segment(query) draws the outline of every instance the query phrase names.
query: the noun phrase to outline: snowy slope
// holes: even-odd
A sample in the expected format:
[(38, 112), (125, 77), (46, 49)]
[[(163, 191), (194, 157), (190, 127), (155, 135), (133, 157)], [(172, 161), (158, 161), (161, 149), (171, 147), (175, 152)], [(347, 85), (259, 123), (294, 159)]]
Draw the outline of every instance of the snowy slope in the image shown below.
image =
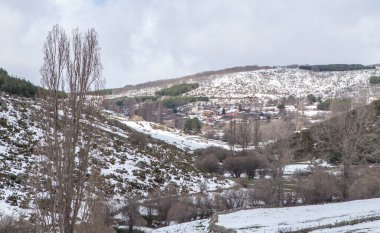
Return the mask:
[[(101, 168), (101, 172), (106, 182), (102, 188), (113, 197), (116, 202), (127, 195), (137, 194), (142, 197), (147, 195), (149, 191), (157, 187), (176, 186), (179, 191), (198, 192), (201, 184), (206, 184), (209, 190), (231, 186), (232, 182), (220, 177), (214, 177), (210, 176), (207, 178), (194, 168), (192, 158), (183, 150), (155, 138), (147, 137), (143, 143), (135, 142), (133, 131), (129, 127), (104, 113), (96, 118), (96, 128), (92, 129), (93, 134), (100, 138), (101, 143), (92, 151), (96, 155), (91, 162), (98, 164)], [(29, 186), (28, 174), (30, 173), (31, 165), (37, 162), (37, 149), (42, 138), (41, 123), (38, 117), (33, 117), (33, 113), (40, 110), (38, 104), (29, 99), (0, 96), (0, 215), (16, 215), (29, 211), (33, 203), (31, 192), (33, 188)]]
[(113, 118), (118, 120), (126, 125), (131, 128), (142, 133), (147, 134), (153, 137), (164, 141), (169, 144), (173, 145), (179, 148), (186, 150), (193, 150), (212, 146), (216, 146), (228, 149), (229, 148), (227, 143), (217, 140), (212, 140), (204, 138), (205, 137), (187, 135), (182, 133), (180, 130), (176, 130), (168, 128), (162, 129), (162, 127), (157, 124), (151, 122), (141, 121), (131, 121), (126, 117), (120, 115), (118, 116), (113, 116)]
[[(351, 225), (341, 226), (329, 229), (323, 226), (330, 224), (337, 224), (354, 220), (380, 216), (380, 198), (375, 199), (371, 199), (320, 205), (314, 205), (283, 208), (264, 208), (238, 211), (233, 213), (219, 215), (217, 225), (235, 230), (239, 233), (262, 232), (270, 233), (271, 232), (283, 232), (294, 231), (316, 227), (322, 228), (312, 232), (317, 233), (327, 232), (331, 233), (340, 232), (380, 232), (380, 221), (378, 220), (365, 222)], [(207, 228), (210, 223), (206, 220), (201, 220), (162, 228), (157, 230), (153, 230), (152, 233), (160, 232), (171, 233), (190, 233), (209, 232)]]

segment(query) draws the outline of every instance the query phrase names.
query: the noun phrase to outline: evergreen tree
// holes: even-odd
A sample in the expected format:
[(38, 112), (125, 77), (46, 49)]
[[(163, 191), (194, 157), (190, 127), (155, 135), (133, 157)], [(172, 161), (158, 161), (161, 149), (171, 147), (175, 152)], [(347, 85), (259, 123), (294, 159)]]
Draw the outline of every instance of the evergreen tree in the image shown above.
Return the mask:
[(184, 127), (184, 132), (187, 134), (191, 134), (193, 135), (198, 134), (202, 131), (201, 130), (202, 125), (198, 118), (196, 118), (190, 119), (190, 118), (186, 120)]

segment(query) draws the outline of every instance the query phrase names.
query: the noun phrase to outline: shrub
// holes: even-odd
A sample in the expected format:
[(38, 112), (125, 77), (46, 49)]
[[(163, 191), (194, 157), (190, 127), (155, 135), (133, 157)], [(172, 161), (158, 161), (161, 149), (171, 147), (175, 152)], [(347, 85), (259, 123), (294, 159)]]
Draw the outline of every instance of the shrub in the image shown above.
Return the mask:
[(205, 172), (213, 173), (217, 173), (220, 171), (220, 167), (218, 161), (218, 159), (213, 154), (209, 154), (209, 155), (202, 156), (197, 158), (196, 162), (195, 160), (195, 165), (200, 171)]
[(320, 110), (328, 111), (330, 107), (330, 104), (332, 100), (331, 99), (327, 99), (329, 100), (322, 101), (317, 105), (317, 109)]
[(308, 104), (312, 104), (316, 102), (317, 100), (317, 99), (313, 94), (309, 94), (308, 96), (307, 94), (307, 100)]
[(129, 138), (132, 143), (139, 146), (144, 147), (149, 143), (149, 137), (146, 135), (142, 133), (136, 131), (132, 131), (129, 135)]
[(202, 149), (198, 149), (194, 151), (194, 155), (197, 156), (203, 156), (212, 154), (213, 155), (220, 161), (218, 162), (223, 162), (223, 160), (229, 156), (233, 155), (232, 154), (230, 150), (226, 150), (226, 149), (214, 146), (213, 146)]

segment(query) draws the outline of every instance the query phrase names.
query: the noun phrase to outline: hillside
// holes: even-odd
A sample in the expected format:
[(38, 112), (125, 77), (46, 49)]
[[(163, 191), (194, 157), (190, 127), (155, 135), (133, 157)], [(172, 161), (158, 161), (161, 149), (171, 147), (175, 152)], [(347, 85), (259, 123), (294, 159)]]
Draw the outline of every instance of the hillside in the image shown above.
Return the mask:
[[(349, 71), (316, 72), (292, 68), (274, 68), (270, 69), (266, 69), (250, 71), (234, 72), (223, 74), (211, 74), (198, 79), (199, 87), (185, 94), (189, 96), (205, 96), (214, 99), (218, 99), (222, 101), (232, 99), (249, 99), (256, 102), (265, 103), (269, 100), (291, 96), (305, 96), (309, 94), (314, 94), (315, 96), (324, 98), (351, 97), (357, 98), (365, 96), (367, 97), (377, 95), (374, 91), (369, 82), (370, 76), (376, 76), (380, 73), (380, 69), (369, 69)], [(142, 88), (129, 90), (120, 95), (130, 96), (149, 95), (154, 95), (154, 93), (163, 87), (159, 85), (152, 85)], [(173, 80), (167, 84), (174, 84), (179, 80)]]
[[(156, 187), (162, 187), (173, 186), (184, 192), (198, 192), (202, 183), (207, 185), (208, 189), (214, 189), (218, 187), (227, 187), (232, 184), (228, 181), (211, 176), (207, 178), (193, 167), (191, 157), (184, 151), (161, 140), (146, 136), (131, 129), (108, 113), (102, 113), (97, 118), (97, 127), (93, 129), (94, 135), (101, 138), (102, 143), (94, 149), (99, 156), (91, 162), (101, 164), (101, 172), (106, 184), (103, 188), (111, 200), (117, 202), (123, 197), (130, 196), (135, 194), (143, 197)], [(35, 113), (40, 109), (38, 102), (30, 99), (13, 97), (3, 94), (0, 98), (0, 201), (0, 215), (17, 215), (26, 212), (30, 212), (33, 205), (31, 198), (32, 187), (28, 175), (31, 171), (31, 165), (38, 162), (38, 147), (42, 137), (41, 122), (35, 117)]]

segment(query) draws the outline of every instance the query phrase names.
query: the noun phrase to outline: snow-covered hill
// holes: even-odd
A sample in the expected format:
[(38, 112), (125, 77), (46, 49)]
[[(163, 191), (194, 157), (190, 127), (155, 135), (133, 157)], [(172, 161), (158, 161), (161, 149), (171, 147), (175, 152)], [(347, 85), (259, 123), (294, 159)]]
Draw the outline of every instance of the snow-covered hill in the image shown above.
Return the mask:
[[(339, 97), (358, 97), (364, 94), (373, 95), (369, 82), (369, 76), (380, 75), (380, 69), (350, 71), (328, 72), (315, 72), (298, 69), (282, 68), (273, 68), (253, 71), (239, 72), (208, 76), (198, 80), (200, 87), (186, 94), (190, 96), (206, 96), (215, 99), (227, 99), (232, 98), (236, 99), (253, 98), (260, 102), (264, 103), (271, 99), (277, 99), (282, 97), (295, 96), (304, 96), (311, 94), (324, 98)], [(136, 89), (121, 93), (117, 96), (130, 96), (153, 95), (158, 90), (167, 86), (160, 86)], [(109, 96), (111, 98), (116, 96)]]
[[(294, 232), (296, 231), (320, 233), (325, 232), (380, 232), (380, 198), (374, 199), (362, 200), (338, 203), (319, 205), (315, 205), (281, 208), (261, 208), (249, 210), (243, 210), (227, 214), (220, 214), (217, 218), (216, 225), (233, 230), (238, 233), (263, 232)], [(165, 233), (195, 233), (208, 232), (211, 224), (206, 220), (199, 220), (197, 221), (171, 226), (155, 230), (151, 233), (167, 232)]]
[(339, 72), (315, 72), (297, 69), (287, 69), (277, 68), (264, 70), (236, 73), (213, 77), (201, 83), (200, 87), (190, 92), (188, 95), (199, 96), (206, 96), (216, 98), (244, 98), (255, 97), (262, 100), (279, 98), (280, 97), (286, 97), (290, 95), (297, 96), (305, 96), (309, 94), (313, 94), (322, 98), (333, 97), (351, 96), (354, 97), (359, 95), (359, 92), (364, 91), (369, 88), (369, 77), (373, 75), (378, 75), (380, 71), (376, 70), (345, 71)]
[[(101, 138), (102, 144), (95, 149), (99, 156), (93, 161), (101, 166), (102, 174), (106, 181), (104, 189), (115, 201), (127, 195), (137, 194), (142, 197), (147, 195), (148, 191), (156, 187), (176, 186), (179, 190), (191, 192), (199, 192), (201, 184), (206, 184), (210, 190), (220, 187), (229, 187), (231, 182), (219, 177), (206, 177), (194, 168), (192, 157), (183, 150), (158, 139), (147, 136), (140, 135), (115, 118), (109, 113), (104, 113), (97, 117), (96, 127), (92, 131), (94, 135)], [(16, 98), (1, 94), (0, 99), (0, 217), (4, 214), (11, 215), (17, 215), (23, 212), (28, 212), (33, 202), (31, 194), (32, 190), (28, 177), (32, 164), (37, 162), (38, 146), (41, 142), (42, 135), (40, 118), (34, 117), (34, 113), (39, 110), (39, 105), (33, 100), (22, 98)]]

